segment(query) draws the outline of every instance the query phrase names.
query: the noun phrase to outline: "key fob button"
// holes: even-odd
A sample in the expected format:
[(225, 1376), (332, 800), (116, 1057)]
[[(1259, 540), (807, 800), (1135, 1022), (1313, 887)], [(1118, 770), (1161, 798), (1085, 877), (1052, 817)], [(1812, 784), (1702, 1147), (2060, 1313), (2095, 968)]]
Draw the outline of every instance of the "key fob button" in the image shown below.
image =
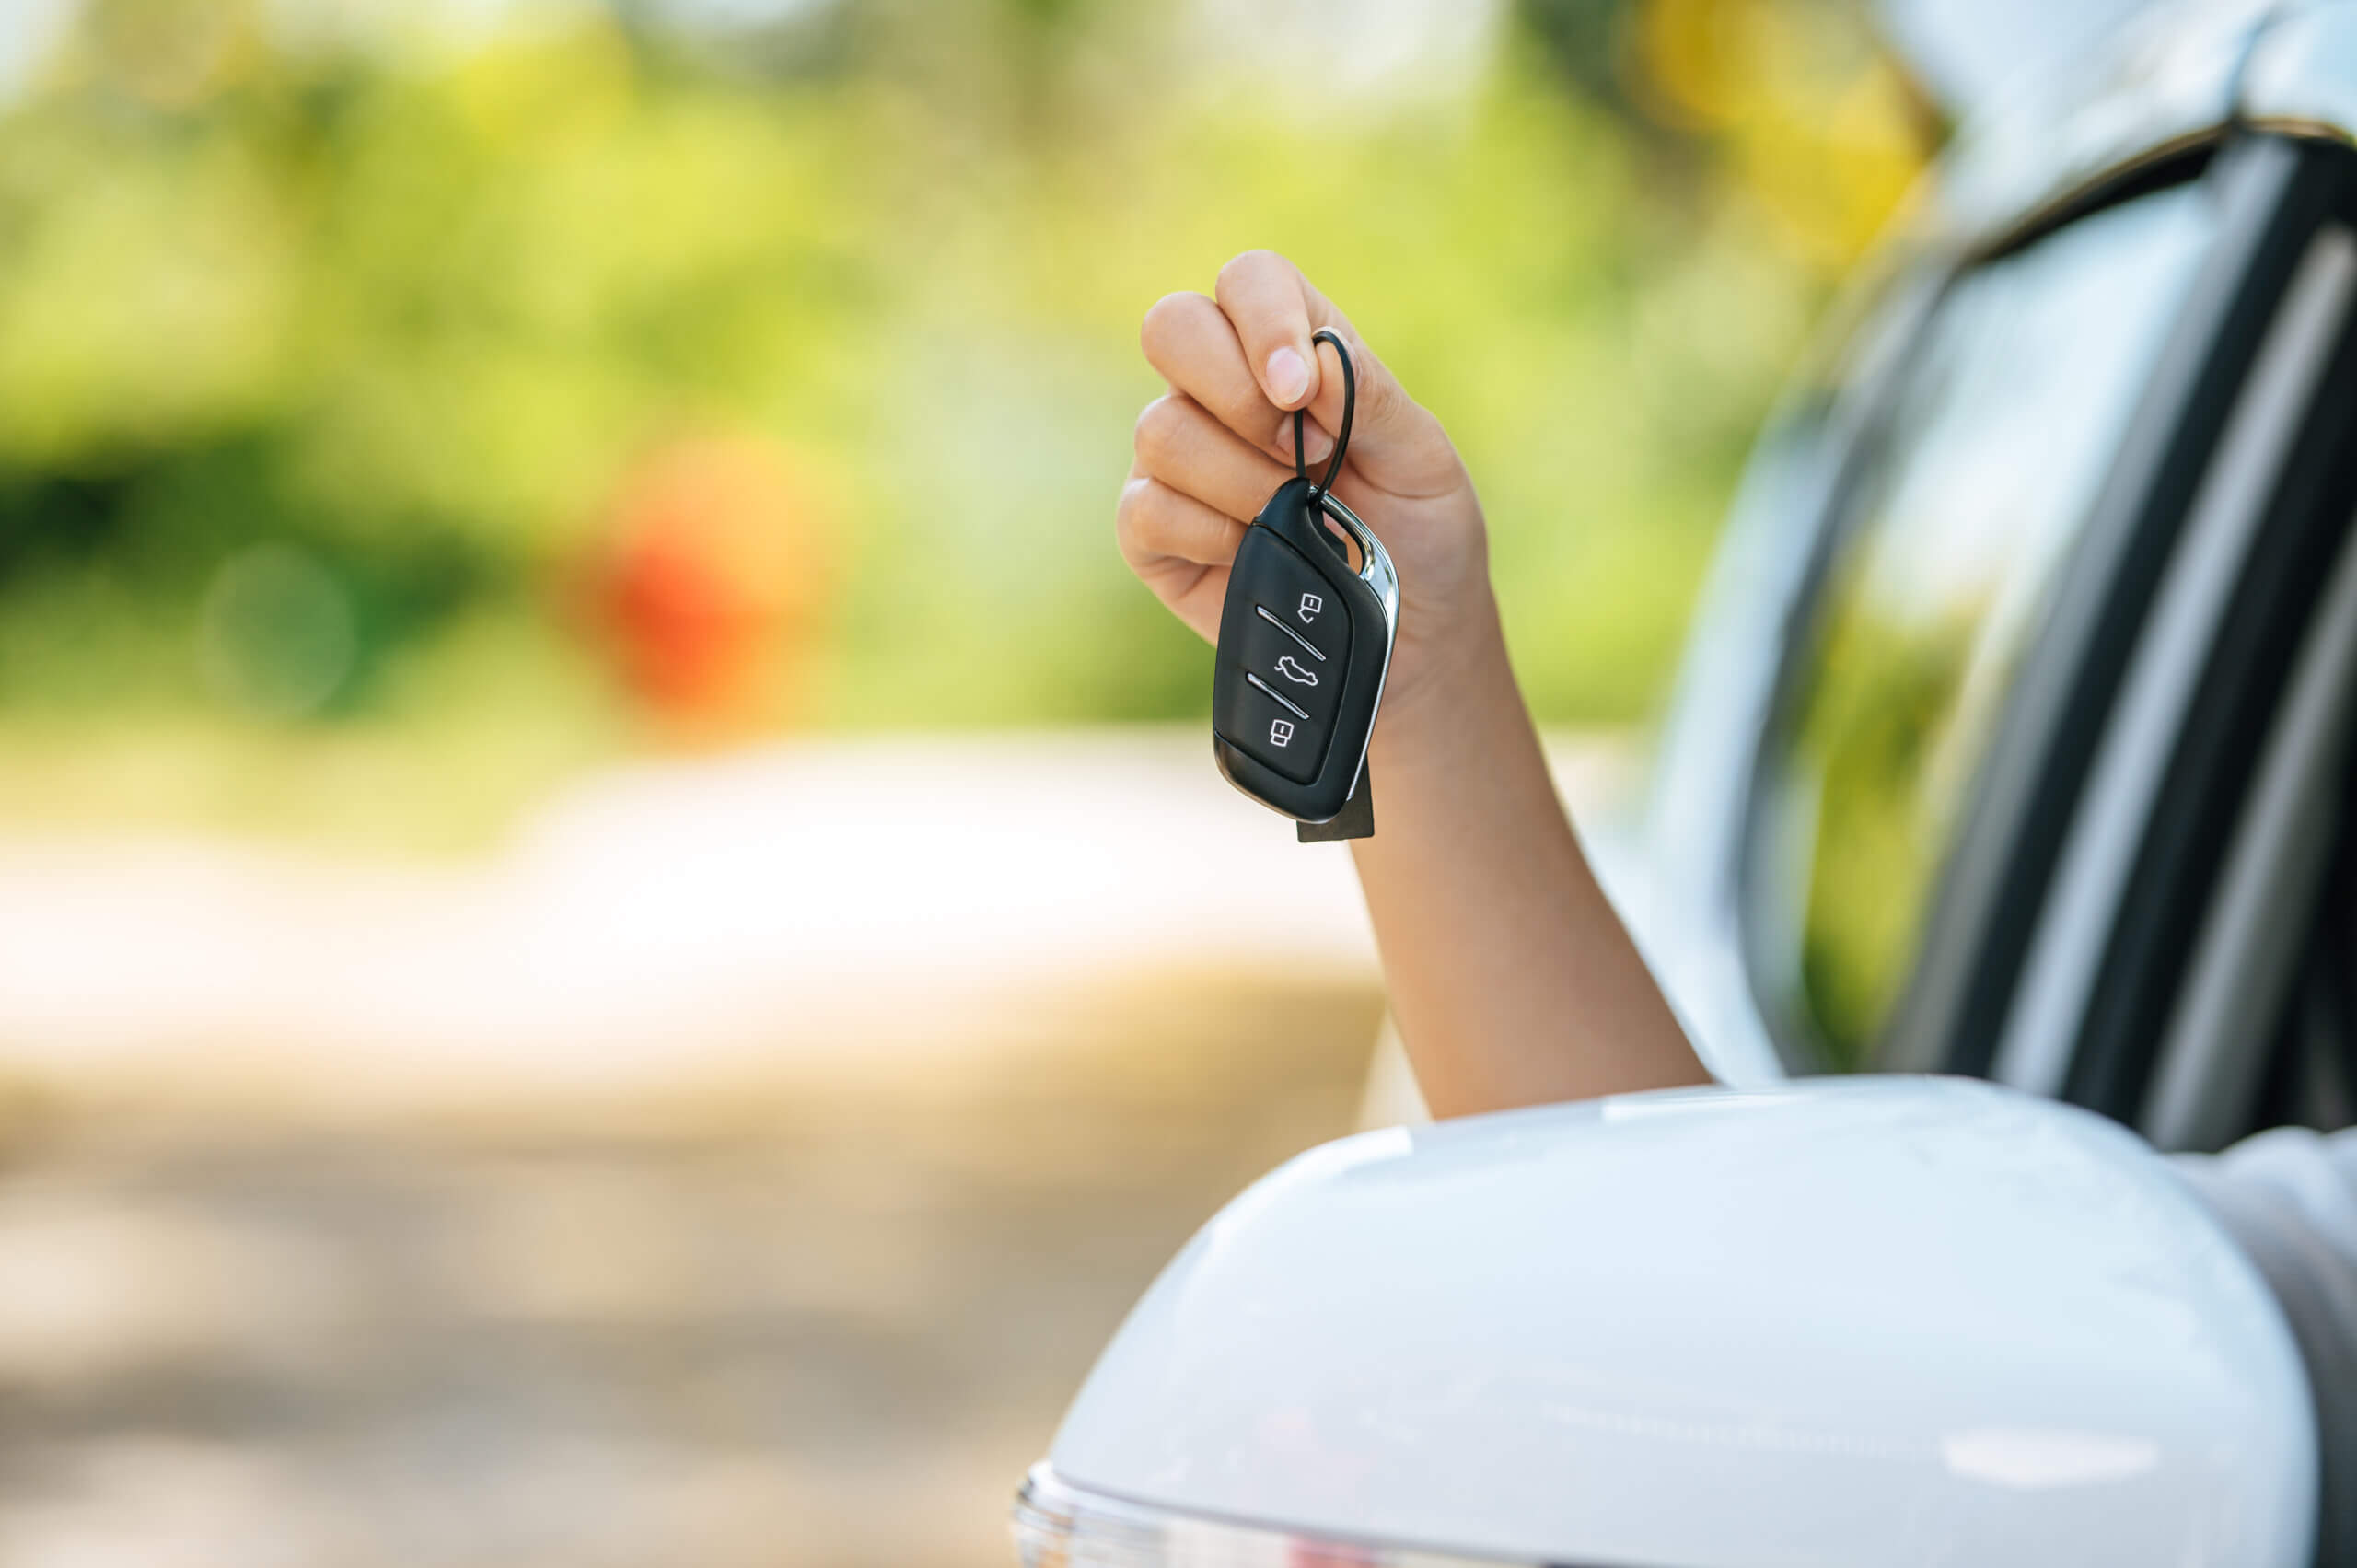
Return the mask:
[(1236, 563), (1257, 610), (1266, 610), (1267, 618), (1255, 614), (1254, 622), (1279, 636), (1278, 626), (1305, 641), (1329, 662), (1341, 663), (1347, 658), (1350, 633), (1347, 609), (1333, 587), (1293, 547), (1264, 528), (1248, 536)]
[[(1296, 633), (1329, 655), (1346, 648), (1349, 626), (1341, 610), (1335, 605), (1331, 592), (1310, 573), (1302, 574), (1308, 581), (1289, 586), (1272, 610), (1281, 624)], [(1341, 647), (1333, 646), (1339, 639)]]
[(1213, 722), (1220, 734), (1256, 760), (1296, 783), (1307, 783), (1318, 775), (1325, 756), (1343, 684), (1351, 635), (1346, 608), (1334, 587), (1289, 544), (1266, 528), (1249, 529), (1234, 565), (1233, 608), (1223, 615)]
[(1324, 728), (1330, 726), (1338, 704), (1345, 669), (1342, 661), (1328, 656), (1308, 641), (1292, 634), (1260, 603), (1254, 603), (1253, 612), (1236, 634), (1237, 647), (1222, 654)]
[(1222, 683), (1217, 693), (1213, 721), (1216, 732), (1258, 761), (1296, 783), (1307, 784), (1319, 771), (1330, 735), (1329, 726), (1279, 700), (1269, 687), (1257, 686), (1240, 675)]

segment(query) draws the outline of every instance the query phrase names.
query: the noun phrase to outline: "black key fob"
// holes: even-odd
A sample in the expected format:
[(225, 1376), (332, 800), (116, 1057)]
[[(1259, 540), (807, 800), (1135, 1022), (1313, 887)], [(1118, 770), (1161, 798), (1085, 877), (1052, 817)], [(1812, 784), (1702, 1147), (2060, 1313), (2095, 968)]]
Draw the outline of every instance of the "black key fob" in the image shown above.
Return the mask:
[[(1365, 755), (1383, 691), (1399, 618), (1399, 587), (1392, 563), (1380, 540), (1329, 491), (1298, 477), (1279, 488), (1248, 529), (1234, 563), (1218, 636), (1213, 698), (1214, 757), (1224, 775), (1242, 792), (1301, 823), (1303, 840), (1372, 836), (1371, 789), (1365, 779)], [(1353, 570), (1325, 518), (1332, 518), (1357, 549), (1360, 564)]]

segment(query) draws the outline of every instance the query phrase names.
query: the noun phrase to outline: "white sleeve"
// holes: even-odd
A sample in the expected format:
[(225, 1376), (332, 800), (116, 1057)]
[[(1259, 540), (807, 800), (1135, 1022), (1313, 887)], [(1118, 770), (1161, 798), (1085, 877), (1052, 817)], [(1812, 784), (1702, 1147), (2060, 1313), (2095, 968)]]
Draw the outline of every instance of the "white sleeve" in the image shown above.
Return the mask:
[(2178, 1156), (2175, 1166), (2257, 1265), (2281, 1305), (2305, 1362), (2316, 1401), (2323, 1486), (2317, 1562), (2327, 1568), (2357, 1568), (2357, 1129), (2327, 1135), (2298, 1128), (2281, 1128), (2256, 1135), (2219, 1155)]

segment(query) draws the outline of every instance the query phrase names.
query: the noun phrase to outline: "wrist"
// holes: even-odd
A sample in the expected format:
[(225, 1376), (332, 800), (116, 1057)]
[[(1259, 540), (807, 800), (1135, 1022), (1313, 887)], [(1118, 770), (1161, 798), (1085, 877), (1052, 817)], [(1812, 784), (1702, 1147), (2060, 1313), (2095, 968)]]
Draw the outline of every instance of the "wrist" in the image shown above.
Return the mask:
[(1403, 620), (1394, 655), (1393, 668), (1369, 748), (1370, 765), (1387, 772), (1419, 765), (1431, 758), (1460, 755), (1464, 742), (1501, 703), (1518, 713), (1521, 703), (1506, 650), (1494, 598), (1484, 581), (1462, 604), (1444, 612), (1416, 613), (1425, 607), (1411, 606)]

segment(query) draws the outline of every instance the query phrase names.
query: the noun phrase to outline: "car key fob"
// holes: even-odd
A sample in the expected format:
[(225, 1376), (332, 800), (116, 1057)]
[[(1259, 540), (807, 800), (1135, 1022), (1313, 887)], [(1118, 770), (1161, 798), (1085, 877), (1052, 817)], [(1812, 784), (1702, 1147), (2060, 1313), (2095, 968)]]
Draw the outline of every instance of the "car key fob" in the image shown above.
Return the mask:
[[(1400, 602), (1396, 573), (1380, 540), (1326, 487), (1296, 476), (1281, 486), (1248, 528), (1233, 563), (1218, 635), (1213, 698), (1213, 754), (1224, 775), (1242, 792), (1301, 823), (1302, 841), (1372, 836), (1374, 823), (1365, 758), (1393, 648)], [(1345, 532), (1360, 557), (1353, 570), (1327, 518)]]

